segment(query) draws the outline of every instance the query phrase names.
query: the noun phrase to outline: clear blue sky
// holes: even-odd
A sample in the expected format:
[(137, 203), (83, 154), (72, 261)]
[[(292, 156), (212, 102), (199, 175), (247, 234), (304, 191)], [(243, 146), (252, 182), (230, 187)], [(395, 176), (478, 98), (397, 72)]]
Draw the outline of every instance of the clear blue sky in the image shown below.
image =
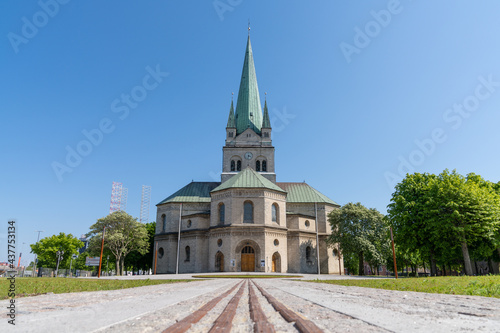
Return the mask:
[[(87, 232), (90, 225), (108, 213), (112, 181), (122, 182), (129, 190), (128, 213), (138, 218), (142, 184), (153, 186), (150, 220), (155, 220), (155, 204), (189, 182), (219, 179), (231, 91), (237, 94), (245, 50), (248, 18), (261, 99), (266, 91), (272, 121), (278, 181), (304, 181), (339, 203), (358, 202), (386, 213), (398, 170), (437, 173), (448, 167), (463, 174), (474, 172), (492, 181), (499, 182), (500, 46), (498, 42), (500, 3), (496, 1), (425, 1), (317, 1), (311, 2), (227, 0), (215, 1), (67, 1), (56, 8), (53, 1), (44, 0), (46, 12), (37, 1), (7, 1), (0, 2), (1, 79), (0, 84), (2, 111), (0, 181), (0, 261), (6, 260), (7, 219), (17, 218), (18, 243), (28, 261), (28, 245), (36, 241), (36, 230), (43, 230), (42, 237), (64, 232), (78, 236)], [(79, 163), (66, 164), (67, 147), (86, 149), (82, 132), (97, 129), (103, 121), (108, 131)], [(133, 91), (140, 100), (125, 117), (126, 104), (120, 99)], [(169, 75), (143, 82), (148, 67)], [(54, 161), (71, 169), (58, 177), (53, 169)]]

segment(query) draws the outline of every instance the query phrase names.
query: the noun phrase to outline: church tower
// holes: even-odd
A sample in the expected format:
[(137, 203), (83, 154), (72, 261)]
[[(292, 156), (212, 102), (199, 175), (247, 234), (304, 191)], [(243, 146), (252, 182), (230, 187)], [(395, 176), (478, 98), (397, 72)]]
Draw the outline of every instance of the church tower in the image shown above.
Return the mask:
[(259, 94), (252, 50), (250, 40), (250, 35), (248, 37), (245, 56), (235, 112), (232, 100), (226, 130), (226, 140), (223, 149), (223, 165), (221, 177), (221, 181), (224, 182), (241, 171), (246, 168), (251, 168), (266, 178), (275, 183), (276, 179), (274, 157), (274, 147), (272, 146), (271, 131), (272, 131), (266, 100), (264, 106), (264, 113), (262, 109)]

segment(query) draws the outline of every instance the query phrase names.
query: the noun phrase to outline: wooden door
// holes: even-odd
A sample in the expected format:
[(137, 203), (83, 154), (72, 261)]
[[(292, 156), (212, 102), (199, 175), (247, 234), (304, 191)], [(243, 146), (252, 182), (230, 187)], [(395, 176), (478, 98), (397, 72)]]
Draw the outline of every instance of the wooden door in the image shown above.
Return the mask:
[(246, 272), (251, 272), (255, 271), (255, 255), (254, 250), (251, 246), (247, 246), (242, 250), (241, 257), (241, 271)]
[(224, 255), (220, 252), (219, 251), (216, 255), (216, 270), (220, 272), (223, 272), (224, 270)]
[(272, 272), (281, 272), (281, 265), (280, 256), (278, 252), (275, 252), (272, 257)]

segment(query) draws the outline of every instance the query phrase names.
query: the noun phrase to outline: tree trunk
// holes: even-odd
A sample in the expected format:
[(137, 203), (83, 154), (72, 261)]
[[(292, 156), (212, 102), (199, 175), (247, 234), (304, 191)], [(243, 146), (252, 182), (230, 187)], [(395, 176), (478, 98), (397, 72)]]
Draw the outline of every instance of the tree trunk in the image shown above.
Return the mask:
[(426, 275), (426, 269), (425, 262), (423, 259), (423, 264), (424, 278)]
[(119, 275), (123, 275), (124, 269), (124, 262), (125, 258), (126, 257), (122, 256), (120, 262), (120, 266), (121, 274)]
[(116, 271), (116, 275), (118, 276), (122, 275), (120, 273), (120, 262), (118, 257), (116, 258), (115, 267)]
[(493, 261), (491, 257), (489, 257), (488, 260), (488, 273), (490, 274), (494, 274)]
[(465, 274), (468, 276), (473, 276), (471, 263), (468, 249), (467, 244), (464, 240), (461, 244), (462, 251), (463, 255), (464, 261)]
[(442, 266), (442, 276), (446, 276), (446, 267), (444, 263)]
[(365, 275), (364, 270), (364, 255), (362, 251), (359, 254), (359, 275), (361, 276)]
[(437, 276), (437, 267), (435, 259), (433, 253), (431, 253), (430, 258), (430, 275), (433, 276)]

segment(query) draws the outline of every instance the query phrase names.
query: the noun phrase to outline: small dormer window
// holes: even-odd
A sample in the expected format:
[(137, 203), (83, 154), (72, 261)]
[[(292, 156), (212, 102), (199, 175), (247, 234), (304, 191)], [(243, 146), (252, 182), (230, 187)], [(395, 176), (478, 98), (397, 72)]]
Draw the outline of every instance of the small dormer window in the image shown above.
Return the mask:
[(250, 112), (250, 117), (253, 117), (253, 112)]
[(233, 136), (233, 132), (229, 132), (229, 135), (228, 135), (231, 139)]
[(268, 138), (269, 137), (269, 133), (268, 132), (264, 132), (264, 137)]

